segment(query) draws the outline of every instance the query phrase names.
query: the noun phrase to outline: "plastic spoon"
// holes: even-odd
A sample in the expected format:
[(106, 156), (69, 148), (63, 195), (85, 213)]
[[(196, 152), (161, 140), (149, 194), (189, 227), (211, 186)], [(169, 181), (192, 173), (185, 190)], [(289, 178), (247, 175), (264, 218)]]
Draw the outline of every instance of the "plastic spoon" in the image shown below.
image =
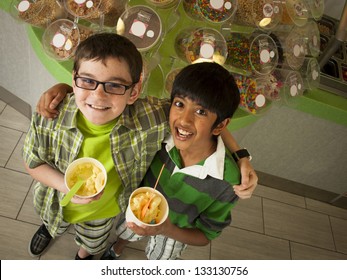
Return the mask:
[(79, 179), (75, 184), (65, 196), (62, 200), (61, 199), (60, 205), (64, 207), (65, 206), (69, 203), (71, 199), (77, 192), (81, 187), (85, 181), (86, 180)]
[[(142, 209), (141, 216), (142, 220), (144, 218), (147, 211), (149, 207), (151, 201), (155, 196), (155, 195), (153, 192), (151, 196), (150, 197), (150, 198), (146, 204)], [(156, 189), (158, 183), (161, 176), (163, 170), (165, 166), (165, 163), (164, 163), (161, 169), (157, 179), (155, 185), (153, 189)]]

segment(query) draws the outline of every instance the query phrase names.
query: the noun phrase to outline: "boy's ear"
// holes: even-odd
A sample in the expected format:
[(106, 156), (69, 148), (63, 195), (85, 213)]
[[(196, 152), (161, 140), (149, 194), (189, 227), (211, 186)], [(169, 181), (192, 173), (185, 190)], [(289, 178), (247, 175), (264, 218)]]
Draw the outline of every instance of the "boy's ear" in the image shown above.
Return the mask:
[(128, 100), (127, 104), (130, 105), (134, 103), (139, 97), (141, 93), (142, 84), (140, 80), (139, 82), (135, 84), (131, 91), (129, 100)]
[(220, 134), (224, 128), (226, 128), (230, 122), (230, 118), (226, 118), (228, 119), (225, 119), (214, 128), (212, 132), (213, 135), (220, 135)]

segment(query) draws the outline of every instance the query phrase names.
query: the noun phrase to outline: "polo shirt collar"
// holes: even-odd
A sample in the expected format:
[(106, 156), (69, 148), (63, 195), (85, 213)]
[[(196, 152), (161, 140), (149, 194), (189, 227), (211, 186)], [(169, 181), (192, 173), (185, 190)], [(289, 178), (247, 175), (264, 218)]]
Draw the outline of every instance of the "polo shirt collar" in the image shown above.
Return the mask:
[[(205, 179), (208, 175), (217, 179), (223, 180), (224, 169), (225, 151), (225, 147), (220, 135), (218, 136), (217, 143), (217, 147), (216, 151), (212, 154), (204, 161), (203, 165), (196, 165), (185, 167), (181, 169), (176, 164), (172, 175), (178, 172), (186, 174), (201, 179)], [(170, 155), (169, 151), (174, 147), (174, 142), (171, 134), (165, 141), (166, 145), (166, 149), (169, 155)]]

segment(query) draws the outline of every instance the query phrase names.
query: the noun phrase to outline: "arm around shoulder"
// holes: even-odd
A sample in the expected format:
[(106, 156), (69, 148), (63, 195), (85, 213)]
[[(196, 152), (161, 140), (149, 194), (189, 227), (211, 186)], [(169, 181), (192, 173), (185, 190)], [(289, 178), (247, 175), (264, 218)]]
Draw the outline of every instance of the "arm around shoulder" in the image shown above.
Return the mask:
[(36, 111), (41, 115), (46, 118), (56, 118), (59, 113), (60, 112), (56, 109), (58, 106), (68, 93), (72, 92), (72, 87), (67, 84), (61, 83), (60, 83), (53, 86), (46, 91), (41, 95), (36, 107)]

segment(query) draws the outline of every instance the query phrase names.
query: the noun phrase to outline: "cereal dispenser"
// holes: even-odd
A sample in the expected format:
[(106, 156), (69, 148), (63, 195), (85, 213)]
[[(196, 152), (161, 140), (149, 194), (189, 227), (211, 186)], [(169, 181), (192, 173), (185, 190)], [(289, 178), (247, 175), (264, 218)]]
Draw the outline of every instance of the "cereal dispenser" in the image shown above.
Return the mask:
[(68, 15), (64, 8), (58, 0), (12, 0), (10, 8), (10, 12), (13, 17), (20, 21), (22, 21), (34, 26), (38, 27), (43, 28), (47, 26), (52, 22), (58, 19), (64, 18)]

